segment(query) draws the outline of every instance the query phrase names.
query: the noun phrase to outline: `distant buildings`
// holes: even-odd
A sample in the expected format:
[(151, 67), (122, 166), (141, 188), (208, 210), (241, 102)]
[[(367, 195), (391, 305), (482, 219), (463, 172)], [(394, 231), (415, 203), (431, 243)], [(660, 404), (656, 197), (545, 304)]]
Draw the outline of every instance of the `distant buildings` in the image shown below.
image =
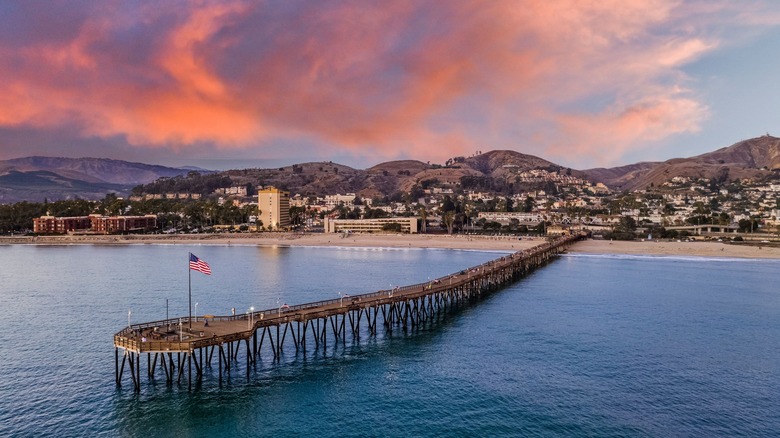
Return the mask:
[(33, 232), (39, 234), (59, 234), (78, 233), (109, 234), (127, 232), (136, 232), (154, 230), (157, 226), (157, 219), (156, 215), (133, 216), (116, 216), (108, 217), (97, 214), (93, 214), (88, 216), (70, 217), (65, 217), (43, 216), (33, 219)]
[(395, 230), (404, 233), (416, 234), (418, 231), (416, 217), (400, 217), (386, 218), (364, 219), (331, 219), (326, 217), (324, 220), (324, 232), (329, 233), (349, 232), (366, 233), (379, 233), (392, 231), (392, 227), (397, 229)]
[(215, 193), (224, 195), (233, 196), (246, 197), (248, 193), (247, 186), (231, 186), (233, 187), (221, 188), (215, 189)]
[(258, 218), (266, 229), (271, 230), (281, 230), (289, 228), (290, 224), (290, 217), (289, 213), (290, 207), (290, 201), (289, 192), (283, 191), (273, 187), (269, 187), (258, 192), (258, 208), (261, 212)]
[(325, 206), (332, 208), (336, 207), (339, 205), (343, 205), (349, 208), (353, 207), (356, 196), (354, 193), (348, 193), (345, 195), (338, 194), (334, 195), (329, 195), (325, 196)]

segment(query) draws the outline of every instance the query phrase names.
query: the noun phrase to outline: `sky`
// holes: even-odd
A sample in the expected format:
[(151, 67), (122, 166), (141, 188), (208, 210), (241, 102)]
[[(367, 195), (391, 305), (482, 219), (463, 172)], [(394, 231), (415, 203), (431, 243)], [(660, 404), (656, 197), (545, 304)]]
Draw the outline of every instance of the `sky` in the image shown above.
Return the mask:
[(209, 169), (268, 167), (315, 161), (332, 161), (362, 169), (388, 160), (407, 159), (444, 163), (448, 158), (501, 149), (515, 150), (579, 170), (698, 155), (750, 138), (780, 132), (780, 0), (448, 0), (186, 1), (147, 2), (100, 0), (0, 2), (0, 160), (28, 156), (97, 157), (173, 166), (193, 165)]

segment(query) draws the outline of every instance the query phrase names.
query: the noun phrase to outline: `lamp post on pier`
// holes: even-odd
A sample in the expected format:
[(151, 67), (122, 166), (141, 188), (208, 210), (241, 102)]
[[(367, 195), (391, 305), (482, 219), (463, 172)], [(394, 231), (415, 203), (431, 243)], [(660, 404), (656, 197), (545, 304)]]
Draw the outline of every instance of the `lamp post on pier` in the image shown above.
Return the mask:
[(338, 293), (340, 297), (340, 307), (343, 307), (343, 298), (345, 297), (349, 297), (349, 294), (341, 294), (343, 293), (339, 291)]

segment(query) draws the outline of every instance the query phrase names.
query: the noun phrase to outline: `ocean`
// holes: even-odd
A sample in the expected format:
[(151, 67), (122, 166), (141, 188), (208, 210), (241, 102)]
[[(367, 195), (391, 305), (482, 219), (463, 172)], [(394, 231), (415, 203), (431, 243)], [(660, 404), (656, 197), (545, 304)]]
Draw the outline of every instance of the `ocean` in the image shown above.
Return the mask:
[(502, 252), (417, 249), (270, 247), (232, 245), (0, 246), (0, 436), (310, 436), (777, 436), (780, 422), (780, 260), (566, 254), (522, 280), (471, 305), (448, 312), (419, 330), (380, 332), (375, 336), (296, 354), (289, 347), (278, 362), (265, 354), (247, 377), (243, 362), (220, 387), (215, 365), (190, 392), (185, 384), (166, 385), (164, 377), (150, 383), (142, 371), (142, 391), (135, 393), (128, 379), (120, 389), (115, 386), (112, 335), (128, 324), (187, 315), (189, 251), (211, 264), (213, 276), (192, 272), (192, 296), (199, 313), (228, 314), (234, 306), (238, 312), (332, 298), (425, 281), (501, 256)]

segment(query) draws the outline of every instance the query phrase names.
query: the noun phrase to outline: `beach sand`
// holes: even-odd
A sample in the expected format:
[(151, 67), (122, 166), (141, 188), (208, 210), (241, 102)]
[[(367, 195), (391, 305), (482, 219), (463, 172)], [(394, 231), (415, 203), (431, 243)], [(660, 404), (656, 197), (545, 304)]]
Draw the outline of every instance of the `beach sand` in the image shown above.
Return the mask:
[[(51, 245), (90, 244), (122, 245), (127, 244), (192, 244), (215, 245), (298, 246), (429, 248), (485, 250), (516, 251), (532, 247), (544, 242), (544, 238), (477, 236), (458, 235), (358, 234), (323, 234), (271, 233), (253, 234), (236, 234), (184, 235), (72, 236), (0, 237), (0, 244), (28, 244)], [(588, 239), (577, 243), (567, 250), (572, 253), (693, 256), (708, 257), (755, 258), (780, 258), (780, 246), (771, 246), (759, 244), (735, 244), (718, 242), (638, 241), (613, 241)]]
[(181, 244), (226, 245), (284, 246), (308, 246), (422, 248), (497, 250), (510, 252), (530, 248), (545, 242), (545, 238), (529, 238), (482, 236), (450, 235), (368, 234), (334, 234), (312, 233), (307, 234), (289, 233), (268, 233), (254, 234), (243, 234), (145, 235), (109, 236), (104, 235), (82, 236), (48, 236), (11, 238), (7, 237), (0, 238), (0, 243), (51, 245), (92, 244), (109, 245), (138, 244)]
[(568, 249), (570, 253), (616, 254), (674, 256), (722, 257), (733, 258), (780, 258), (780, 247), (763, 245), (757, 243), (745, 244), (708, 241), (697, 242), (660, 241), (656, 240), (650, 241), (614, 241), (589, 239), (577, 243)]

